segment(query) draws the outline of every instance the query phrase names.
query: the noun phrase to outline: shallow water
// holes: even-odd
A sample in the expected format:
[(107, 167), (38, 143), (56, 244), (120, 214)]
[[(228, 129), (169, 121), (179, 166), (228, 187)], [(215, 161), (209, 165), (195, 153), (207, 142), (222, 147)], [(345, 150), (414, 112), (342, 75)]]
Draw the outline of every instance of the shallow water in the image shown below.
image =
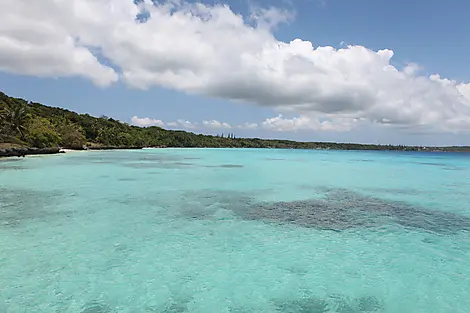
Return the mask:
[(303, 313), (422, 312), (470, 312), (470, 155), (462, 154), (332, 151), (207, 149), (158, 149), (135, 151), (100, 151), (0, 160), (0, 312), (14, 313), (53, 312), (79, 313), (144, 312), (299, 312)]

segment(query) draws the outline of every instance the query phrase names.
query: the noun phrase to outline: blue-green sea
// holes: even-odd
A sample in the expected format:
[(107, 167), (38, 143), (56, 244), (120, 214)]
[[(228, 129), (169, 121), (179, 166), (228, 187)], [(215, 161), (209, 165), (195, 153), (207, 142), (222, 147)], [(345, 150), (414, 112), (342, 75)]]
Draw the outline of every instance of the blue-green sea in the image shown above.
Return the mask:
[(131, 151), (93, 151), (0, 160), (0, 313), (180, 313), (184, 312), (219, 313), (227, 312), (348, 313), (397, 313), (470, 312), (470, 154), (435, 153), (232, 149), (148, 149)]

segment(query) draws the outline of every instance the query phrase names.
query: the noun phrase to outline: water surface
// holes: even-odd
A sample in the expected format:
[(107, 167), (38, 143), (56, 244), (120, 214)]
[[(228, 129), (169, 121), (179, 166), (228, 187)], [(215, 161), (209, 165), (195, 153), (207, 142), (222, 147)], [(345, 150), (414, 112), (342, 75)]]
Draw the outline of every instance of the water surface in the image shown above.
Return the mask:
[(418, 312), (470, 312), (470, 192), (470, 156), (465, 154), (334, 151), (208, 149), (157, 149), (136, 151), (96, 151), (0, 160), (0, 312), (14, 313), (55, 312), (79, 313), (144, 312), (299, 312), (303, 313)]

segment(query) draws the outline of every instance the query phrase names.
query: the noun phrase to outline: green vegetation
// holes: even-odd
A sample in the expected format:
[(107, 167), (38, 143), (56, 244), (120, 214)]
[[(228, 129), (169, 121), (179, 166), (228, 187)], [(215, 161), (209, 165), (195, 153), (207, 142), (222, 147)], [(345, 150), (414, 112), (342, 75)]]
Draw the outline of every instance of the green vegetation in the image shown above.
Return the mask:
[(48, 119), (40, 117), (31, 118), (28, 122), (27, 133), (26, 139), (28, 143), (34, 147), (42, 148), (58, 146), (60, 139), (59, 135), (54, 126)]
[(470, 147), (459, 147), (431, 148), (404, 146), (339, 143), (317, 142), (299, 142), (284, 140), (267, 140), (256, 138), (236, 138), (234, 134), (223, 137), (190, 133), (191, 132), (167, 130), (155, 126), (143, 128), (130, 125), (108, 117), (103, 116), (99, 118), (84, 114), (78, 114), (65, 109), (50, 107), (41, 104), (10, 97), (0, 91), (0, 143), (21, 146), (43, 148), (59, 146), (65, 148), (80, 149), (85, 147), (92, 148), (130, 148), (153, 147), (210, 147), (221, 148), (225, 147), (244, 148), (279, 148), (312, 149), (370, 150), (389, 150), (412, 151), (422, 150), (443, 151), (470, 151)]
[(5, 105), (7, 106), (0, 106), (0, 119), (2, 122), (0, 125), (2, 132), (14, 134), (18, 136), (22, 141), (25, 138), (26, 126), (29, 117), (25, 106), (21, 106), (19, 105), (15, 106), (11, 106)]

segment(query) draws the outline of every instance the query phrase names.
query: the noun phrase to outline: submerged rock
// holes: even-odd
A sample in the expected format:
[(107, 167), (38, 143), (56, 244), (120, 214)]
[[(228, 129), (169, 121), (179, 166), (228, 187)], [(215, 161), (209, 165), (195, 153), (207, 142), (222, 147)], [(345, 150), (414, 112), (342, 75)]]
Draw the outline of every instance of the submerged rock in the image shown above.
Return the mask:
[(311, 297), (307, 298), (301, 299), (296, 299), (292, 301), (284, 301), (276, 303), (276, 307), (278, 308), (278, 312), (289, 313), (324, 313), (329, 312), (328, 306), (327, 302), (323, 299), (315, 297)]
[(111, 313), (113, 312), (110, 306), (103, 303), (99, 301), (91, 301), (84, 306), (82, 311), (80, 312), (83, 313)]
[(470, 217), (455, 213), (428, 209), (411, 205), (406, 203), (375, 198), (344, 190), (334, 190), (327, 193), (326, 199), (316, 199), (300, 201), (265, 203), (259, 203), (251, 208), (244, 218), (249, 219), (263, 220), (281, 223), (293, 223), (305, 227), (310, 227), (319, 229), (339, 231), (355, 228), (366, 227), (378, 227), (387, 224), (395, 223), (403, 227), (439, 233), (452, 233), (460, 231), (470, 231)]
[(248, 219), (264, 220), (272, 222), (285, 223), (293, 223), (305, 227), (309, 227), (327, 230), (333, 230), (337, 231), (344, 230), (355, 227), (366, 226), (370, 221), (358, 210), (341, 206), (327, 201), (315, 200), (308, 200), (304, 201), (279, 202), (255, 205), (244, 217)]
[(384, 309), (384, 305), (376, 298), (372, 296), (364, 296), (366, 297), (361, 297), (357, 299), (356, 299), (358, 311), (361, 312), (378, 312), (383, 310)]
[(43, 191), (32, 189), (9, 189), (0, 187), (0, 227), (18, 227), (27, 222), (36, 220), (49, 221), (70, 217), (74, 212), (59, 205), (67, 198), (59, 191)]
[(470, 217), (450, 212), (428, 209), (403, 202), (381, 199), (342, 189), (328, 189), (325, 193), (325, 197), (321, 199), (315, 199), (295, 201), (267, 202), (257, 202), (254, 197), (246, 193), (232, 192), (211, 192), (187, 193), (182, 197), (187, 199), (187, 205), (179, 210), (186, 217), (201, 219), (214, 218), (218, 209), (231, 210), (235, 217), (247, 220), (258, 220), (271, 223), (288, 224), (293, 224), (303, 227), (323, 230), (340, 231), (351, 229), (381, 227), (388, 224), (395, 224), (408, 228), (438, 233), (453, 233), (461, 231), (470, 231)]
[(335, 294), (325, 298), (325, 299), (313, 296), (298, 299), (282, 300), (275, 300), (274, 302), (278, 312), (289, 313), (325, 313), (329, 312), (342, 313), (374, 313), (383, 312), (385, 308), (383, 303), (377, 298), (373, 296), (367, 296), (356, 298), (349, 298), (339, 294)]
[(329, 296), (328, 302), (328, 306), (331, 312), (344, 313), (364, 313), (383, 312), (385, 309), (383, 302), (377, 298), (373, 296), (365, 296), (357, 298), (352, 298), (346, 297), (340, 294), (335, 294)]

